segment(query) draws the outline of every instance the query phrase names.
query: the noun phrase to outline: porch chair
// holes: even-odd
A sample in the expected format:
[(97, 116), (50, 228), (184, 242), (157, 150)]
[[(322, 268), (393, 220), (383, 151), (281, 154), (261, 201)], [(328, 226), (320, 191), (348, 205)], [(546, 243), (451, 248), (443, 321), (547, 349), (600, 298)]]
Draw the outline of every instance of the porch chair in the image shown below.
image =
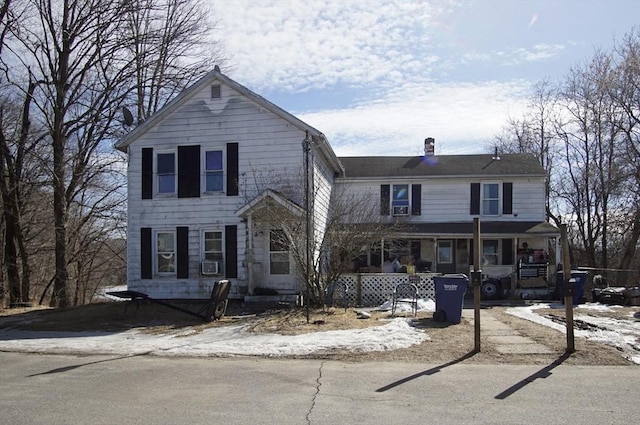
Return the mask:
[(421, 288), (421, 282), (422, 284), (421, 278), (420, 276), (416, 274), (413, 274), (408, 276), (408, 282), (415, 285), (418, 289), (419, 292)]
[(346, 312), (348, 305), (347, 294), (348, 288), (347, 283), (340, 281), (333, 281), (328, 284), (325, 293), (325, 304), (330, 306), (335, 307), (336, 301), (341, 302)]
[(392, 296), (392, 316), (395, 316), (395, 313), (398, 303), (408, 303), (411, 305), (414, 318), (417, 314), (418, 294), (418, 289), (416, 285), (412, 283), (401, 283), (396, 286)]

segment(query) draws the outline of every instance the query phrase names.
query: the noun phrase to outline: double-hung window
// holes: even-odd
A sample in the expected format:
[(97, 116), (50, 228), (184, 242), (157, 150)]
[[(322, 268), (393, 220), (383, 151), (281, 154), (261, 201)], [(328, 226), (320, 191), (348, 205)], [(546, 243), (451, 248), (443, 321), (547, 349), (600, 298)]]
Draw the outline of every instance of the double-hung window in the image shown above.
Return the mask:
[(408, 184), (399, 184), (397, 185), (393, 185), (392, 194), (392, 215), (397, 216), (409, 215), (409, 207), (410, 203), (409, 186)]
[(498, 240), (482, 240), (482, 265), (498, 265), (498, 244), (499, 246)]
[(219, 192), (223, 191), (224, 185), (224, 158), (222, 150), (213, 150), (209, 151), (205, 151), (205, 192)]
[(156, 234), (156, 260), (155, 264), (156, 268), (156, 274), (163, 275), (168, 275), (175, 274), (176, 266), (176, 245), (175, 232), (171, 231), (158, 231)]
[(482, 183), (482, 215), (500, 215), (500, 184), (496, 182), (490, 183)]
[(157, 192), (160, 194), (172, 194), (176, 192), (176, 155), (174, 151), (169, 153), (158, 153), (156, 158)]
[(202, 274), (222, 274), (223, 270), (223, 231), (203, 231), (202, 236), (203, 244), (202, 246), (203, 250), (202, 259), (203, 261)]
[(223, 258), (223, 235), (221, 231), (204, 231), (204, 260), (211, 261), (221, 261)]
[(285, 233), (281, 230), (271, 230), (270, 235), (270, 275), (286, 275), (290, 274), (290, 262), (289, 243)]

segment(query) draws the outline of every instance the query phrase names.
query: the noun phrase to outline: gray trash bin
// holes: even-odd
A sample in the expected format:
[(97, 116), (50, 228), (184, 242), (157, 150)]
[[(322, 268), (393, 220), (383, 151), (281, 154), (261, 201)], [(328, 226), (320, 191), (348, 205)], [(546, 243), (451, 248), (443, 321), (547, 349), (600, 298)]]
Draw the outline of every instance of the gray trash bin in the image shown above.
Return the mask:
[(445, 275), (434, 277), (435, 289), (435, 296), (436, 310), (433, 317), (435, 321), (445, 321), (455, 324), (461, 323), (462, 310), (464, 301), (464, 296), (467, 290), (469, 281), (466, 275)]

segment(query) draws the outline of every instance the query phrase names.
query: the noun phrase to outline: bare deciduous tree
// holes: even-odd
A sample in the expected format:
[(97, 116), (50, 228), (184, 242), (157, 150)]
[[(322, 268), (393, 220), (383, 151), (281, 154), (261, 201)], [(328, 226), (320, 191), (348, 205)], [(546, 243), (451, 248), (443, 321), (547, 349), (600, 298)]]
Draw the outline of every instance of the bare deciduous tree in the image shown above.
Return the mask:
[[(537, 154), (550, 173), (549, 216), (558, 223), (562, 220), (569, 223), (574, 243), (572, 249), (576, 251), (574, 258), (582, 265), (606, 270), (612, 267), (627, 271), (637, 259), (637, 246), (640, 235), (640, 161), (639, 157), (640, 77), (640, 38), (637, 30), (633, 30), (610, 52), (597, 51), (590, 60), (570, 70), (563, 81), (555, 87), (538, 85), (534, 99), (536, 121), (527, 118), (509, 123), (505, 137), (499, 139), (499, 146)], [(624, 283), (628, 277), (624, 272), (617, 275), (619, 283)], [(553, 146), (562, 146), (558, 154)], [(545, 152), (551, 153), (545, 160)]]
[(142, 122), (158, 110), (161, 106), (212, 68), (214, 64), (222, 65), (226, 61), (221, 43), (213, 39), (213, 32), (217, 25), (209, 9), (202, 0), (131, 0), (126, 15), (127, 25), (124, 30), (128, 43), (125, 47), (134, 61), (134, 98), (137, 114), (137, 123)]
[(496, 143), (492, 146), (500, 152), (509, 153), (531, 153), (535, 155), (547, 173), (546, 192), (546, 207), (547, 217), (551, 219), (557, 224), (561, 222), (556, 205), (553, 204), (553, 189), (555, 176), (552, 172), (555, 162), (559, 155), (558, 139), (554, 130), (557, 109), (555, 104), (556, 98), (556, 89), (549, 80), (543, 80), (534, 86), (532, 95), (522, 118), (509, 118), (502, 134), (496, 137)]
[[(4, 74), (0, 82), (10, 89), (3, 91), (3, 106), (8, 100), (23, 106), (23, 119), (2, 120), (7, 149), (2, 149), (5, 174), (16, 174), (18, 153), (34, 146), (26, 163), (46, 172), (48, 177), (39, 176), (31, 181), (38, 189), (34, 199), (47, 200), (53, 222), (39, 235), (34, 234), (39, 227), (28, 221), (37, 215), (15, 213), (12, 204), (14, 186), (6, 186), (2, 207), (4, 222), (8, 213), (18, 218), (17, 236), (9, 239), (18, 245), (7, 245), (5, 269), (15, 282), (17, 265), (22, 264), (22, 298), (29, 298), (28, 278), (29, 252), (38, 252), (41, 263), (48, 263), (49, 252), (54, 252), (55, 270), (49, 284), (53, 286), (49, 304), (61, 306), (85, 302), (102, 279), (94, 279), (98, 272), (107, 278), (104, 254), (109, 252), (116, 268), (121, 269), (123, 236), (120, 232), (124, 223), (124, 158), (112, 148), (113, 143), (123, 132), (120, 112), (123, 105), (132, 102), (138, 105), (138, 119), (142, 121), (206, 71), (212, 59), (223, 61), (219, 42), (203, 54), (204, 46), (211, 47), (209, 18), (201, 0), (130, 1), (110, 0), (14, 0), (10, 9), (8, 0), (0, 10), (1, 64)], [(54, 246), (47, 246), (51, 240), (44, 236), (50, 228)], [(49, 197), (43, 189), (43, 183), (49, 183)], [(30, 202), (26, 196), (16, 196), (22, 202)], [(29, 135), (18, 140), (13, 134)], [(40, 298), (45, 299), (46, 287)], [(14, 94), (10, 100), (5, 93)], [(21, 237), (28, 246), (20, 244)]]
[[(254, 183), (255, 190), (247, 190), (252, 194), (270, 193), (274, 195), (267, 198), (255, 214), (257, 226), (278, 231), (272, 233), (272, 243), (285, 248), (294, 262), (297, 273), (307, 286), (310, 304), (322, 305), (327, 286), (352, 267), (354, 261), (362, 254), (363, 250), (380, 244), (383, 239), (391, 239), (403, 226), (398, 222), (382, 223), (379, 219), (379, 203), (371, 196), (350, 191), (348, 187), (341, 185), (333, 187), (325, 221), (321, 224), (313, 217), (325, 216), (314, 213), (320, 208), (319, 201), (327, 188), (317, 181), (310, 189), (310, 227), (307, 235), (307, 216), (304, 203), (304, 193), (299, 184), (292, 186), (288, 182), (304, 182), (303, 172), (283, 177), (281, 173), (271, 179), (264, 175), (260, 175), (260, 180)], [(307, 268), (307, 239), (309, 239), (309, 268)]]

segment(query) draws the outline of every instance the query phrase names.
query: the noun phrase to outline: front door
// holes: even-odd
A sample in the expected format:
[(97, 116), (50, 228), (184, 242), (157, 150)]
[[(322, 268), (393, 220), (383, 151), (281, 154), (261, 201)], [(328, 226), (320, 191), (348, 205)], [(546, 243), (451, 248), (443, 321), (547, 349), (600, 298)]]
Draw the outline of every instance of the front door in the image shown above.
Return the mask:
[(266, 257), (264, 263), (267, 267), (263, 267), (265, 287), (278, 290), (284, 290), (288, 292), (295, 290), (295, 268), (292, 260), (288, 242), (284, 233), (280, 230), (270, 230), (268, 243), (264, 251)]
[(455, 245), (454, 240), (450, 239), (441, 239), (437, 241), (436, 260), (436, 266), (435, 271), (439, 273), (447, 274), (456, 272), (455, 255)]

